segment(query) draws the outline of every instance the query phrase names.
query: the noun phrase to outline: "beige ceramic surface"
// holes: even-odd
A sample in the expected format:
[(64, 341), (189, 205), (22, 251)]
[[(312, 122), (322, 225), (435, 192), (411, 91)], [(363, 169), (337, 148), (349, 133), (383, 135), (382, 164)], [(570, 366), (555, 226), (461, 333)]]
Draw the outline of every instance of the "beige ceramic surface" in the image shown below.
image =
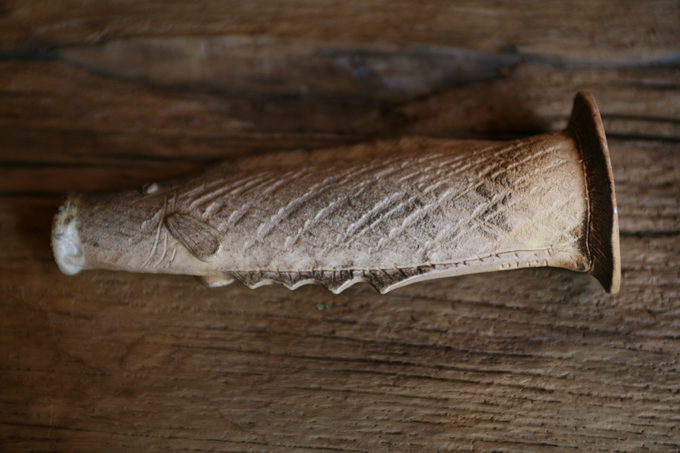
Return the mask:
[(569, 127), (563, 131), (507, 142), (447, 140), (413, 137), (311, 153), (294, 159), (267, 156), (218, 165), (194, 176), (174, 181), (149, 183), (142, 188), (120, 192), (71, 195), (56, 216), (53, 231), (53, 249), (61, 270), (68, 274), (95, 268), (130, 271), (195, 275), (208, 285), (217, 286), (237, 280), (252, 288), (277, 282), (291, 288), (315, 282), (337, 293), (357, 282), (369, 282), (382, 293), (421, 280), (466, 274), (528, 267), (549, 266), (594, 274), (609, 292), (618, 292), (620, 277), (617, 212), (607, 146), (596, 105), (588, 93), (578, 93)]

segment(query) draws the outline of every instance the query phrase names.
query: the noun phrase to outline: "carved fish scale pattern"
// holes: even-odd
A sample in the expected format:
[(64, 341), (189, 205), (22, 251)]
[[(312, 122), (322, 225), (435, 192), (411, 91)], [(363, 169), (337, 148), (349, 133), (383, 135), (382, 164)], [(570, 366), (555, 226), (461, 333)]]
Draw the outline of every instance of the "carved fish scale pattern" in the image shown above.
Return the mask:
[[(337, 292), (357, 281), (367, 281), (383, 292), (403, 281), (427, 274), (474, 266), (547, 265), (554, 253), (578, 255), (586, 253), (576, 239), (575, 230), (583, 227), (585, 212), (583, 182), (561, 177), (564, 166), (581, 166), (576, 150), (558, 133), (527, 140), (499, 143), (461, 142), (452, 150), (448, 142), (421, 138), (394, 143), (391, 155), (332, 161), (298, 168), (281, 165), (268, 166), (266, 161), (246, 171), (220, 166), (196, 178), (169, 185), (157, 194), (169, 200), (163, 208), (204, 223), (208, 226), (178, 233), (178, 225), (195, 225), (195, 221), (166, 221), (180, 244), (206, 242), (205, 237), (192, 240), (187, 235), (216, 231), (215, 238), (222, 242), (221, 254), (211, 264), (212, 273), (234, 278), (251, 287), (277, 282), (292, 288), (313, 281)], [(158, 263), (171, 269), (173, 253)]]

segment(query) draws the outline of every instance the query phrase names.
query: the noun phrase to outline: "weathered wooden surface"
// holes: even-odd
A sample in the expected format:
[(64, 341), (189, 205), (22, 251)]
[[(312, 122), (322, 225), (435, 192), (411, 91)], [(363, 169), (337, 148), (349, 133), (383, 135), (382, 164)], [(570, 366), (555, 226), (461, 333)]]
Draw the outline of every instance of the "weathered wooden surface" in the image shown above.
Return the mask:
[[(680, 451), (680, 36), (679, 2), (509, 2), (483, 7), (473, 1), (448, 8), (437, 2), (359, 2), (336, 6), (298, 2), (189, 3), (131, 2), (22, 2), (5, 2), (0, 9), (0, 310), (0, 450), (5, 451), (620, 451)], [(619, 204), (623, 277), (620, 295), (607, 296), (592, 277), (551, 268), (476, 275), (413, 285), (383, 296), (362, 284), (336, 296), (319, 287), (247, 289), (239, 285), (207, 290), (190, 278), (91, 271), (71, 278), (58, 272), (48, 244), (52, 213), (66, 191), (133, 187), (148, 180), (187, 173), (217, 159), (328, 146), (407, 134), (443, 137), (509, 138), (563, 127), (577, 89), (591, 90), (599, 104), (609, 139)]]

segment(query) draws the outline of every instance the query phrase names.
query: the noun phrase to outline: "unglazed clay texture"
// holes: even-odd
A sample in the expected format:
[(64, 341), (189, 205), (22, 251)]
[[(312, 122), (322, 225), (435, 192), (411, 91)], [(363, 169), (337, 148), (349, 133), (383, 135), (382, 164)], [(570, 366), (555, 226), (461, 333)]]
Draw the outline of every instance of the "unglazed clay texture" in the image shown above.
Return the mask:
[(415, 137), (292, 156), (264, 157), (217, 165), (195, 176), (175, 181), (152, 183), (137, 190), (71, 196), (56, 217), (52, 241), (59, 267), (68, 275), (89, 268), (196, 275), (211, 287), (229, 283), (235, 279), (252, 288), (276, 282), (291, 288), (315, 282), (336, 293), (359, 281), (369, 282), (382, 293), (421, 280), (472, 273), (548, 265), (594, 274), (610, 292), (619, 290), (618, 233), (613, 187), (606, 145), (595, 103), (588, 94), (578, 94), (570, 126), (564, 131), (507, 142), (441, 140)]

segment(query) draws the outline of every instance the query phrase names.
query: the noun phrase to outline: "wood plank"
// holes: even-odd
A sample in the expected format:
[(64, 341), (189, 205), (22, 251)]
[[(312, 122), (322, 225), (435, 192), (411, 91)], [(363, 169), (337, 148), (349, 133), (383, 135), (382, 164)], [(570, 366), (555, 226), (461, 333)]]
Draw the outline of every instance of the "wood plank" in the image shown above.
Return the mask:
[(245, 3), (209, 0), (197, 5), (190, 2), (139, 2), (124, 0), (111, 4), (79, 0), (43, 2), (36, 0), (5, 1), (0, 19), (0, 48), (16, 49), (19, 44), (30, 50), (68, 43), (96, 42), (121, 37), (160, 36), (197, 36), (270, 34), (274, 36), (329, 41), (353, 39), (435, 44), (491, 52), (510, 48), (529, 55), (543, 55), (566, 60), (624, 62), (676, 58), (680, 39), (680, 4), (676, 1), (643, 2), (628, 0), (549, 2), (530, 0), (486, 4), (470, 0), (444, 5), (434, 0), (414, 2), (402, 0), (385, 3), (378, 0), (367, 0), (357, 3), (253, 0)]
[[(348, 96), (331, 83), (310, 97), (262, 98), (262, 93), (241, 93), (241, 89), (256, 83), (261, 74), (255, 71), (235, 81), (234, 92), (203, 93), (200, 79), (190, 79), (198, 85), (176, 91), (186, 73), (167, 80), (168, 87), (150, 80), (142, 82), (93, 64), (87, 71), (61, 61), (39, 62), (0, 62), (0, 85), (3, 101), (0, 105), (0, 158), (6, 161), (99, 163), (137, 157), (160, 159), (195, 159), (203, 162), (264, 152), (299, 148), (312, 149), (385, 137), (416, 135), (447, 137), (508, 138), (565, 127), (574, 93), (580, 89), (590, 90), (598, 100), (609, 137), (649, 139), (674, 142), (680, 139), (680, 77), (672, 67), (636, 69), (562, 69), (552, 66), (522, 63), (497, 80), (463, 84), (440, 92), (433, 88), (424, 98), (404, 101), (403, 94), (412, 85), (427, 84), (415, 75), (394, 86), (394, 99), (365, 99), (353, 107), (340, 100)], [(312, 73), (321, 72), (324, 64), (310, 57), (290, 62), (293, 74), (301, 67)], [(388, 59), (381, 61), (395, 72), (399, 63)], [(368, 91), (375, 81), (368, 81), (358, 92)]]
[(448, 129), (486, 133), (493, 131), (522, 131), (552, 130), (565, 127), (571, 107), (571, 94), (579, 90), (591, 91), (598, 103), (608, 137), (657, 139), (675, 141), (680, 140), (680, 75), (673, 66), (654, 68), (574, 68), (535, 64), (518, 65), (505, 79), (480, 84), (473, 87), (460, 87), (430, 97), (420, 102), (413, 102), (398, 108), (392, 113), (404, 134), (437, 135)]

